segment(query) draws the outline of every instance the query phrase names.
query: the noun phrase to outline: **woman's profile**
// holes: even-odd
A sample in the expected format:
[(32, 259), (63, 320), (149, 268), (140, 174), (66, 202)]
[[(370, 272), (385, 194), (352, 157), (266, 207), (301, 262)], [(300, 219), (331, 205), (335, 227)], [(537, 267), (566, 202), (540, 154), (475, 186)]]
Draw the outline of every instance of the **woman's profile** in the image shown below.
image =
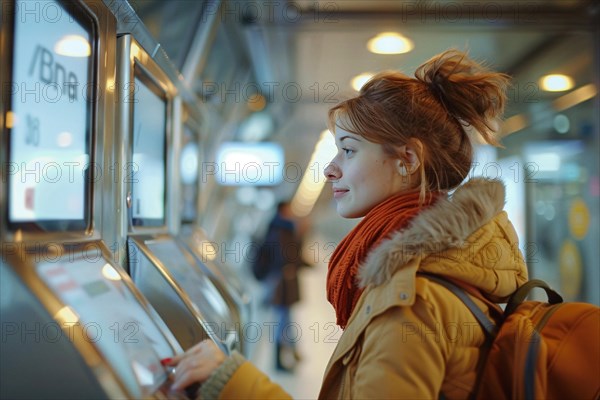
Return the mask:
[[(475, 388), (477, 365), (485, 336), (471, 312), (447, 289), (423, 274), (435, 274), (468, 286), (493, 302), (501, 302), (527, 279), (527, 268), (517, 245), (517, 235), (503, 208), (505, 200), (504, 186), (499, 180), (467, 179), (473, 159), (473, 135), (488, 144), (499, 145), (494, 132), (503, 113), (508, 76), (492, 71), (457, 50), (449, 50), (432, 58), (417, 69), (413, 78), (396, 72), (381, 72), (365, 84), (357, 96), (336, 105), (329, 111), (329, 125), (339, 150), (324, 172), (332, 186), (338, 214), (345, 218), (363, 218), (336, 248), (329, 263), (327, 279), (327, 297), (336, 312), (337, 323), (344, 331), (325, 371), (319, 398), (427, 398), (466, 399)], [(201, 382), (200, 397), (205, 398), (284, 398), (290, 396), (238, 353), (227, 357), (210, 342), (203, 342), (172, 360), (177, 369), (173, 389), (182, 389), (193, 383)], [(487, 304), (474, 297), (475, 302), (490, 314)]]

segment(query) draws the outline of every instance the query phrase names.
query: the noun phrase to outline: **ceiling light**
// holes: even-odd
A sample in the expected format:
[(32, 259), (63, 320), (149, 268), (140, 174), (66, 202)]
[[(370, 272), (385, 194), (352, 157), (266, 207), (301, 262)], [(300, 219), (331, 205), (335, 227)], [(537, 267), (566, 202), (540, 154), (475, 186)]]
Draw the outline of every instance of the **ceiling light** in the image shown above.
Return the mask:
[(559, 74), (551, 74), (543, 76), (540, 80), (540, 85), (543, 90), (555, 92), (560, 91), (565, 91), (571, 89), (574, 85), (573, 79), (567, 75)]
[(378, 54), (400, 54), (410, 52), (414, 47), (413, 41), (397, 33), (391, 32), (383, 32), (368, 41), (367, 48), (372, 52)]
[(561, 96), (553, 101), (552, 106), (558, 111), (563, 111), (569, 108), (595, 97), (598, 91), (596, 87), (593, 83), (591, 83), (584, 86), (578, 88), (566, 94)]
[(363, 73), (356, 76), (352, 79), (351, 84), (354, 90), (359, 91), (360, 91), (361, 87), (370, 79), (375, 75), (372, 73)]
[(507, 119), (503, 122), (501, 130), (503, 137), (526, 128), (529, 124), (529, 121), (526, 115), (522, 114), (518, 114)]

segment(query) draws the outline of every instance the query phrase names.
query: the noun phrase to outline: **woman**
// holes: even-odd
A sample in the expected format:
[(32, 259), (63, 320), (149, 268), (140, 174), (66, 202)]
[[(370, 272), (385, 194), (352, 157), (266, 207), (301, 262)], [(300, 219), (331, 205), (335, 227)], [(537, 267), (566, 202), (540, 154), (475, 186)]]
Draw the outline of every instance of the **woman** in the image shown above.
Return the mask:
[[(493, 136), (497, 118), (503, 113), (508, 76), (488, 70), (459, 51), (450, 50), (431, 59), (417, 69), (414, 79), (392, 71), (376, 75), (361, 89), (358, 96), (336, 105), (329, 113), (330, 128), (335, 134), (338, 153), (324, 172), (332, 185), (339, 215), (348, 218), (365, 217), (337, 247), (330, 262), (327, 280), (327, 295), (336, 312), (338, 323), (344, 330), (325, 372), (319, 398), (384, 398), (435, 399), (441, 394), (448, 399), (467, 399), (475, 385), (476, 367), (485, 336), (471, 313), (458, 298), (444, 287), (419, 273), (428, 273), (443, 276), (479, 292), (489, 300), (500, 302), (527, 280), (526, 266), (517, 245), (517, 236), (504, 210), (504, 186), (498, 181), (474, 179), (462, 185), (470, 170), (473, 154), (470, 134), (489, 144), (499, 145)], [(178, 365), (174, 388), (182, 388), (193, 382), (203, 382), (201, 398), (280, 398), (289, 396), (238, 354), (227, 358), (209, 342), (203, 342), (172, 362)], [(490, 314), (487, 303), (474, 296), (474, 301)]]

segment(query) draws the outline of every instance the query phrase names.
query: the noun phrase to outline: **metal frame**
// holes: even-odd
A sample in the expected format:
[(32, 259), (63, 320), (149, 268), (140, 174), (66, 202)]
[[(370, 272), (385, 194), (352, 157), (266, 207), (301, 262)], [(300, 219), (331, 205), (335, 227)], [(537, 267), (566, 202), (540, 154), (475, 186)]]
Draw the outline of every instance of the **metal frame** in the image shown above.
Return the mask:
[(164, 92), (167, 100), (166, 142), (165, 201), (164, 225), (157, 227), (137, 227), (130, 224), (128, 211), (123, 214), (124, 210), (128, 210), (127, 199), (131, 192), (127, 174), (132, 171), (122, 170), (118, 185), (114, 195), (117, 206), (121, 213), (117, 230), (117, 239), (121, 248), (125, 247), (127, 234), (159, 234), (178, 231), (178, 223), (173, 217), (175, 210), (171, 210), (172, 206), (177, 203), (178, 193), (172, 189), (173, 183), (167, 178), (178, 174), (176, 145), (180, 142), (181, 130), (180, 116), (181, 100), (178, 95), (178, 90), (163, 70), (131, 35), (125, 34), (117, 39), (117, 51), (119, 62), (117, 66), (117, 95), (118, 103), (117, 112), (116, 143), (118, 143), (118, 159), (126, 166), (132, 163), (132, 145), (130, 136), (132, 128), (133, 103), (124, 100), (132, 97), (134, 90), (134, 67), (142, 68)]
[[(112, 120), (113, 94), (114, 89), (108, 85), (115, 80), (112, 75), (115, 60), (110, 57), (106, 58), (104, 68), (97, 68), (102, 54), (109, 54), (114, 47), (114, 37), (116, 26), (116, 22), (109, 10), (105, 8), (101, 1), (95, 0), (81, 0), (76, 4), (82, 7), (84, 13), (92, 19), (94, 27), (94, 43), (92, 48), (93, 79), (97, 85), (95, 89), (101, 92), (94, 95), (96, 107), (91, 106), (90, 125), (91, 134), (90, 153), (90, 160), (91, 164), (98, 160), (103, 160), (105, 144), (103, 133), (110, 130), (110, 126), (104, 124)], [(0, 209), (0, 237), (3, 243), (17, 242), (27, 247), (32, 245), (37, 246), (49, 243), (76, 241), (99, 241), (103, 223), (101, 206), (104, 192), (91, 183), (88, 189), (89, 202), (86, 206), (90, 217), (86, 229), (81, 231), (55, 232), (35, 232), (20, 230), (9, 230), (7, 210), (8, 204), (7, 194), (9, 137), (6, 116), (10, 109), (11, 97), (8, 85), (2, 85), (2, 104), (0, 109), (2, 128), (2, 144), (0, 154), (0, 164), (2, 168), (0, 199), (3, 205)], [(11, 19), (6, 15), (14, 15), (14, 1), (8, 5), (3, 4), (2, 10), (8, 14), (2, 16), (2, 42), (0, 46), (2, 82), (10, 82), (12, 78), (12, 50), (14, 27)], [(105, 175), (109, 170), (103, 164), (102, 181), (106, 183)], [(99, 86), (104, 82), (108, 83), (106, 87)]]

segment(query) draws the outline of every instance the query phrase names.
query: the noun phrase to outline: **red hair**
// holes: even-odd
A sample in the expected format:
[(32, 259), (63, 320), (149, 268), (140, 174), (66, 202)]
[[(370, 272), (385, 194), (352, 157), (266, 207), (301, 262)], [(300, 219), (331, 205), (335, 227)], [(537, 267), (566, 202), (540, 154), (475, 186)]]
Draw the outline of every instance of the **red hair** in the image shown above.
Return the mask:
[(340, 103), (329, 110), (329, 128), (334, 133), (337, 126), (383, 146), (384, 150), (392, 156), (396, 155), (395, 148), (417, 139), (423, 146), (418, 175), (421, 198), (429, 191), (450, 190), (458, 186), (467, 176), (472, 164), (473, 148), (465, 128), (473, 129), (479, 133), (486, 143), (499, 146), (499, 142), (495, 138), (495, 121), (503, 114), (509, 77), (505, 74), (491, 71), (459, 50), (449, 50), (434, 57), (416, 69), (415, 79), (393, 71), (379, 73), (369, 80), (361, 89), (358, 96)]

